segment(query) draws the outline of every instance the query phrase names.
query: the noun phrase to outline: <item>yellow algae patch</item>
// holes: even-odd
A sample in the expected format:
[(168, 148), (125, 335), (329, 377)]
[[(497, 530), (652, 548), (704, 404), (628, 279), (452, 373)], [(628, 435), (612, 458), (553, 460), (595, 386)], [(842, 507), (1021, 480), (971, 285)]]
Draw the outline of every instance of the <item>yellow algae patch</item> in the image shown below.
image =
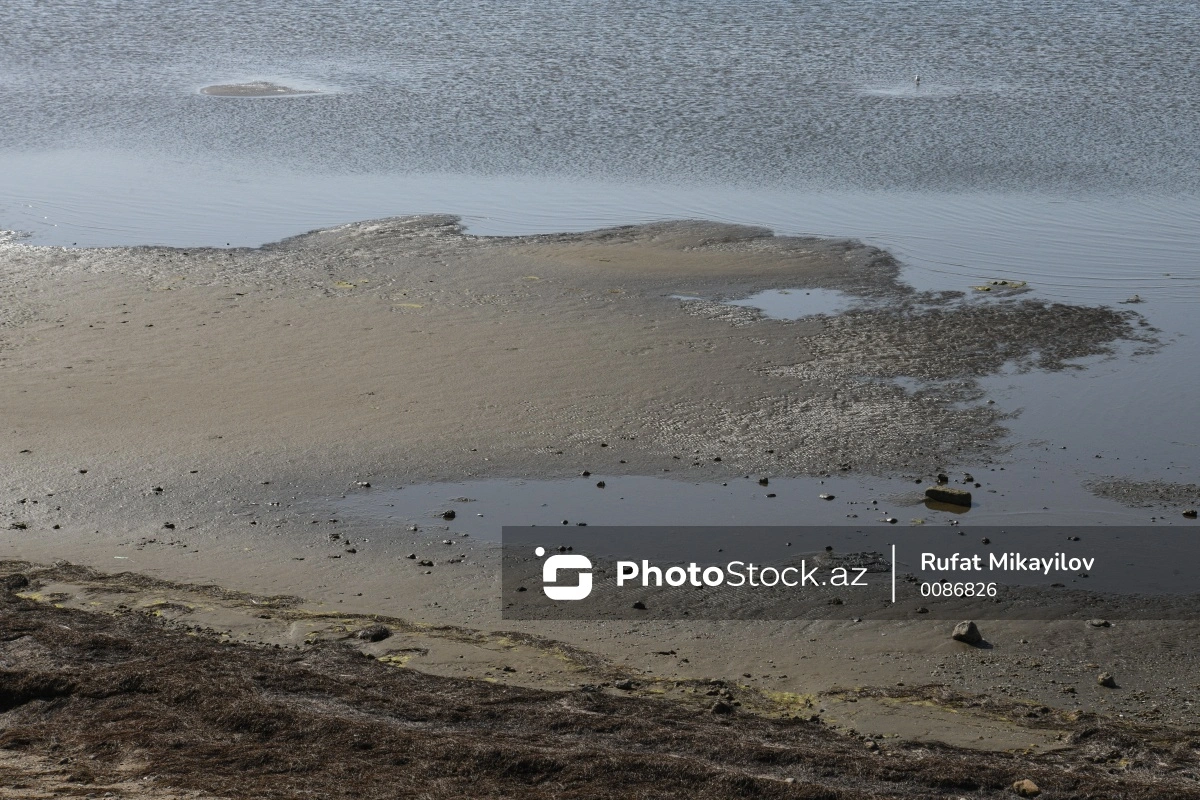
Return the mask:
[(405, 302), (403, 303), (396, 303), (394, 307), (409, 308), (424, 308), (423, 304), (417, 303)]
[(811, 708), (815, 705), (817, 697), (813, 694), (804, 694), (782, 691), (765, 691), (761, 693), (764, 698), (774, 703), (789, 709), (802, 709)]

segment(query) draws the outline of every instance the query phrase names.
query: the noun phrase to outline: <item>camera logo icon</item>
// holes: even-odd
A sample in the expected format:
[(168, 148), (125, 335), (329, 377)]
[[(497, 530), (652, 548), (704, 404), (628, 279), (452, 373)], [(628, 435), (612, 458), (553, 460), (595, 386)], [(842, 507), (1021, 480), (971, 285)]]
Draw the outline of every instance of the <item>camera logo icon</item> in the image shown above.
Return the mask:
[[(543, 591), (548, 598), (554, 600), (572, 601), (584, 599), (590, 595), (592, 588), (592, 561), (585, 556), (574, 554), (551, 555), (543, 564)], [(573, 586), (549, 585), (558, 583), (558, 574), (559, 570), (579, 570), (577, 584)], [(545, 547), (536, 547), (535, 555), (540, 558), (545, 555)]]

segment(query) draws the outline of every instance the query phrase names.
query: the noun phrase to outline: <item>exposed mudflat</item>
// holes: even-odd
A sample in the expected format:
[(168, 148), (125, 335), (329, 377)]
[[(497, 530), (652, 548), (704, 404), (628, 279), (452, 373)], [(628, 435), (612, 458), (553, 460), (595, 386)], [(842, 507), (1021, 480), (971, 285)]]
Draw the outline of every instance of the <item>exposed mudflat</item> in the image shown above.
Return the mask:
[[(497, 238), (466, 236), (452, 217), (426, 217), (347, 225), (253, 250), (130, 248), (75, 250), (5, 245), (0, 284), (7, 319), (0, 331), (4, 376), (0, 394), (18, 425), (1, 434), (13, 452), (32, 449), (21, 468), (134, 458), (140, 463), (182, 466), (209, 459), (231, 466), (284, 455), (298, 479), (316, 478), (329, 470), (401, 466), (409, 479), (487, 474), (566, 476), (604, 443), (614, 471), (646, 474), (671, 469), (672, 456), (697, 453), (711, 476), (764, 469), (784, 473), (931, 471), (987, 459), (1004, 431), (1003, 413), (985, 403), (974, 381), (1006, 366), (1062, 370), (1072, 358), (1105, 353), (1130, 340), (1154, 345), (1136, 312), (996, 296), (918, 295), (896, 281), (897, 266), (890, 255), (852, 242), (772, 237), (766, 230), (689, 221), (567, 235)], [(821, 286), (890, 300), (886, 307), (791, 322), (763, 318), (751, 309), (672, 298), (679, 292), (733, 298), (767, 287)], [(302, 465), (319, 454), (320, 468)]]
[(1176, 507), (1182, 510), (1195, 509), (1200, 505), (1200, 485), (1194, 484), (1174, 483), (1166, 481), (1145, 481), (1117, 478), (1087, 483), (1088, 488), (1097, 496), (1116, 500), (1129, 506), (1149, 508), (1159, 506)]
[[(442, 480), (651, 475), (734, 486), (749, 475), (838, 477), (844, 516), (896, 510), (908, 501), (853, 483), (868, 476), (927, 476), (959, 466), (954, 480), (1001, 492), (1006, 409), (988, 403), (980, 380), (1006, 369), (1069, 370), (1077, 358), (1157, 348), (1154, 332), (1134, 310), (1046, 303), (1019, 291), (914, 293), (888, 254), (851, 241), (776, 237), (761, 229), (685, 221), (545, 237), (468, 236), (453, 216), (356, 222), (258, 248), (50, 248), (0, 240), (0, 555), (32, 581), (7, 618), (14, 687), (4, 739), (34, 760), (110, 748), (69, 783), (118, 781), (153, 773), (178, 790), (236, 796), (394, 792), (398, 770), (429, 796), (480, 793), (602, 795), (599, 780), (621, 773), (612, 794), (727, 796), (736, 783), (769, 796), (912, 796), (997, 791), (1027, 773), (1070, 796), (1109, 795), (1110, 768), (1138, 795), (1144, 777), (1170, 789), (1195, 757), (1182, 738), (1195, 726), (1194, 647), (1170, 622), (1091, 630), (1075, 623), (990, 622), (992, 649), (961, 648), (938, 621), (508, 623), (500, 618), (499, 553), (441, 520), (441, 506), (403, 523), (334, 510), (344, 494)], [(724, 302), (769, 289), (824, 288), (871, 300), (843, 313), (784, 321)], [(1139, 721), (1100, 770), (1070, 772), (1087, 751), (1085, 716), (1104, 729)], [(725, 681), (742, 706), (804, 720), (711, 719), (707, 680)], [(365, 649), (375, 660), (347, 655), (341, 640), (371, 620), (398, 633)], [(145, 722), (98, 741), (96, 732), (125, 712)], [(633, 679), (639, 699), (579, 688)], [(1039, 727), (997, 711), (1008, 703), (1033, 704)], [(894, 749), (870, 750), (850, 733), (898, 739)], [(981, 760), (930, 742), (945, 742), (1005, 754)], [(1092, 689), (1097, 669), (1116, 670), (1119, 689)], [(899, 681), (922, 690), (907, 700), (885, 693)], [(34, 567), (60, 559), (101, 569)], [(67, 663), (87, 663), (87, 675), (64, 676)], [(140, 619), (139, 610), (192, 636)], [(550, 724), (551, 707), (575, 721)], [(1067, 746), (1069, 755), (1026, 755)]]
[(313, 94), (317, 93), (316, 91), (294, 88), (266, 81), (258, 81), (238, 84), (220, 84), (203, 87), (200, 91), (204, 95), (224, 97), (246, 97), (244, 98), (291, 96)]

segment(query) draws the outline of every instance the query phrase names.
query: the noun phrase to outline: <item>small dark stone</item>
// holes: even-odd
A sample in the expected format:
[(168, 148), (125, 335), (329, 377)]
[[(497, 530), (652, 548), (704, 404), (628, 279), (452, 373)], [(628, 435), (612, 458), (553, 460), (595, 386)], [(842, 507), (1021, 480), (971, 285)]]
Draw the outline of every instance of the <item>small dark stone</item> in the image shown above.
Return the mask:
[(929, 613), (929, 608), (922, 606), (916, 609), (916, 614), (925, 614)]
[(591, 475), (590, 471), (585, 470), (580, 474), (584, 477), (588, 477)]
[(430, 560), (418, 560), (418, 566), (431, 567), (435, 564)]
[(417, 557), (415, 553), (411, 553), (406, 556), (407, 559), (414, 559), (414, 561)]
[(1184, 517), (1192, 519), (1196, 519), (1198, 515), (1197, 509), (1188, 509), (1181, 513)]
[(986, 537), (984, 537), (980, 540), (982, 544), (987, 545), (991, 543), (991, 542), (990, 538)]
[(648, 608), (643, 601), (636, 601), (632, 604), (632, 608), (638, 610), (645, 610)]
[(758, 478), (759, 485), (764, 486), (769, 485), (769, 478), (765, 477)]
[(632, 680), (628, 679), (623, 679), (614, 683), (614, 687), (620, 690), (627, 691), (634, 690), (635, 686)]
[(174, 530), (177, 526), (171, 522), (165, 522), (162, 527), (169, 530)]
[(774, 493), (768, 493), (766, 496), (766, 497), (771, 498), (775, 498), (777, 495)]
[(605, 481), (598, 481), (596, 484), (597, 488), (605, 488), (606, 484)]
[(456, 517), (456, 513), (453, 509), (445, 511), (440, 516), (445, 520), (452, 520)]
[(519, 587), (518, 586), (517, 592), (526, 592), (527, 588), (523, 586)]
[(722, 700), (717, 700), (710, 708), (710, 713), (717, 715), (729, 715), (734, 713), (734, 709), (732, 705)]
[(1108, 672), (1101, 672), (1097, 678), (1097, 684), (1102, 687), (1109, 688), (1118, 688), (1114, 677)]

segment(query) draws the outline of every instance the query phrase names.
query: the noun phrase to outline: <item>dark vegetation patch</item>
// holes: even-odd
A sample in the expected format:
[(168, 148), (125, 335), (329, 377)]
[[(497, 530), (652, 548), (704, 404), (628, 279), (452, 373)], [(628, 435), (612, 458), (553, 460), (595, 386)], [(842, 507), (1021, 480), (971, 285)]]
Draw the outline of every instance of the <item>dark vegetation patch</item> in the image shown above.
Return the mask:
[[(1091, 718), (1076, 732), (1077, 744), (1065, 751), (1039, 756), (982, 753), (929, 744), (889, 744), (877, 751), (808, 719), (764, 719), (744, 712), (718, 716), (701, 707), (664, 699), (613, 696), (602, 691), (553, 692), (440, 677), (388, 666), (341, 644), (323, 644), (299, 650), (240, 645), (182, 633), (137, 613), (113, 616), (48, 606), (4, 593), (0, 607), (0, 746), (78, 766), (76, 782), (153, 777), (156, 784), (238, 798), (554, 797), (625, 798), (635, 797), (910, 798), (967, 793), (1001, 797), (1016, 779), (1030, 778), (1055, 797), (1194, 798), (1195, 742), (1174, 733), (1108, 729)], [(1132, 762), (1104, 760), (1112, 750), (1134, 754)]]

